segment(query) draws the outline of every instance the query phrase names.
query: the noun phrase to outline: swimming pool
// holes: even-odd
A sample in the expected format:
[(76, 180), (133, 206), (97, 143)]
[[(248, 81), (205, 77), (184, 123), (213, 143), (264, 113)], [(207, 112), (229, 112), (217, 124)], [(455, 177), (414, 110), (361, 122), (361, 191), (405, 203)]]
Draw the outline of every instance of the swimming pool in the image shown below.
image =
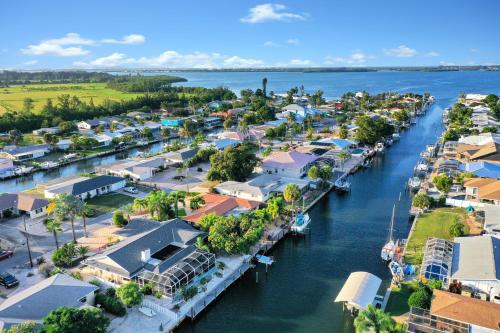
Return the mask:
[(358, 149), (351, 150), (351, 154), (356, 155), (360, 155), (364, 153), (364, 149), (362, 149), (358, 148)]

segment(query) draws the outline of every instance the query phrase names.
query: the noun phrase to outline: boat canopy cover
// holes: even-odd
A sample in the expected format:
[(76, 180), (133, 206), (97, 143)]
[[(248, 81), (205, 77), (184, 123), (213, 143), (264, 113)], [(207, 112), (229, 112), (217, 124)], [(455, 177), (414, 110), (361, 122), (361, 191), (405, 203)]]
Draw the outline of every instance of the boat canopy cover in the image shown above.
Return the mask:
[(359, 309), (365, 309), (370, 303), (372, 305), (382, 281), (382, 280), (373, 274), (366, 272), (352, 272), (334, 301), (337, 302), (347, 302)]

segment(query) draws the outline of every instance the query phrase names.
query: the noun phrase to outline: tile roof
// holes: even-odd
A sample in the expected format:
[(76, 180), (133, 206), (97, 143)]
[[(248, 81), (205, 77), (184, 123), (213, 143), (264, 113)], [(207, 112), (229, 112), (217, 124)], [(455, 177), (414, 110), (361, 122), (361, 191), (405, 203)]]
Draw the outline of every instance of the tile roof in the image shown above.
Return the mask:
[(244, 209), (254, 209), (258, 207), (260, 203), (256, 201), (247, 200), (235, 197), (231, 197), (217, 194), (206, 193), (208, 194), (201, 195), (205, 202), (204, 206), (200, 208), (191, 214), (184, 217), (184, 220), (198, 223), (201, 218), (206, 215), (211, 213), (215, 213), (216, 215), (223, 216), (235, 209), (241, 208)]
[(4, 210), (9, 209), (16, 208), (23, 211), (31, 211), (42, 208), (48, 206), (49, 202), (48, 200), (40, 198), (30, 195), (26, 193), (5, 193), (0, 195), (0, 210)]
[(481, 300), (448, 292), (440, 290), (434, 290), (434, 295), (431, 308), (431, 313), (438, 316), (490, 329), (496, 331), (500, 330), (500, 305), (494, 303)]
[(274, 152), (264, 159), (262, 165), (263, 167), (280, 168), (296, 168), (300, 169), (313, 162), (319, 158), (316, 156), (302, 153), (295, 151), (289, 152)]
[(478, 199), (496, 200), (500, 200), (500, 180), (491, 178), (472, 178), (464, 182), (464, 187), (472, 187), (478, 189)]

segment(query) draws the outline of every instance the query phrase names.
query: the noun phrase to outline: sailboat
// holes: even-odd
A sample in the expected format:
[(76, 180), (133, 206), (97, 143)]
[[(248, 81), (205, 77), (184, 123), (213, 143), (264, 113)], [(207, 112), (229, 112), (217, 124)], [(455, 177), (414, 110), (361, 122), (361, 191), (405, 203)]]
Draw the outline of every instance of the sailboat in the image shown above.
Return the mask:
[(383, 261), (389, 262), (393, 260), (394, 256), (397, 251), (399, 246), (399, 242), (398, 240), (394, 240), (393, 235), (394, 220), (395, 214), (395, 209), (396, 205), (394, 203), (389, 231), (389, 232), (386, 244), (384, 246), (381, 251), (381, 257)]

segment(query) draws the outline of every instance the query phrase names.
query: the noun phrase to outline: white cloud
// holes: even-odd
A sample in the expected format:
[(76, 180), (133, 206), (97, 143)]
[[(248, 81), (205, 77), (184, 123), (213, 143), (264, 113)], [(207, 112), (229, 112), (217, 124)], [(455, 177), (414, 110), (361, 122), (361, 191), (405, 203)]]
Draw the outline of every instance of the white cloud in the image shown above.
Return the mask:
[(38, 60), (30, 60), (32, 61), (27, 61), (23, 63), (23, 64), (28, 66), (37, 64), (38, 62)]
[(100, 43), (107, 44), (140, 44), (145, 42), (145, 38), (143, 35), (137, 34), (132, 34), (130, 35), (124, 36), (121, 40), (111, 39), (104, 39), (100, 41)]
[(397, 47), (390, 49), (383, 49), (383, 50), (386, 55), (398, 57), (413, 57), (417, 55), (418, 51), (409, 47), (405, 45), (401, 45)]
[(275, 47), (280, 46), (279, 44), (272, 41), (267, 41), (262, 45), (269, 47)]
[(441, 61), (440, 64), (442, 66), (455, 66), (455, 63), (451, 62)]
[(436, 57), (440, 55), (439, 53), (434, 51), (431, 51), (425, 54), (425, 55), (429, 57)]
[(95, 46), (101, 44), (137, 44), (145, 42), (145, 37), (138, 34), (133, 34), (125, 36), (121, 40), (113, 39), (103, 39), (99, 41), (82, 37), (76, 33), (69, 33), (60, 38), (44, 40), (37, 44), (28, 45), (26, 48), (21, 50), (23, 54), (32, 55), (51, 55), (67, 57), (74, 56), (82, 56), (87, 55), (91, 52), (82, 46)]
[(74, 62), (75, 66), (86, 68), (106, 68), (130, 65), (142, 67), (157, 67), (180, 68), (202, 68), (206, 69), (219, 68), (247, 68), (260, 67), (264, 66), (264, 62), (258, 59), (244, 58), (237, 56), (230, 56), (217, 53), (212, 53), (196, 52), (184, 54), (170, 50), (164, 52), (158, 56), (154, 57), (146, 57), (134, 58), (128, 57), (124, 54), (120, 53), (114, 53), (108, 56), (97, 58), (88, 62)]
[(241, 18), (241, 22), (253, 24), (274, 21), (282, 21), (286, 22), (295, 21), (303, 21), (307, 19), (307, 14), (301, 14), (284, 11), (286, 10), (286, 6), (281, 4), (276, 4), (268, 3), (266, 4), (261, 4), (254, 7), (250, 8), (248, 16)]
[(362, 65), (369, 59), (374, 58), (371, 56), (369, 56), (365, 54), (360, 51), (354, 51), (350, 56), (346, 57), (335, 57), (329, 56), (325, 57), (324, 63), (327, 65), (338, 65), (342, 64), (355, 65)]
[(470, 51), (470, 52), (475, 53), (479, 52), (479, 50), (475, 48), (471, 48)]
[(300, 44), (300, 40), (295, 38), (291, 38), (287, 40), (288, 45), (289, 44), (296, 45)]
[(288, 64), (291, 66), (309, 66), (313, 64), (314, 63), (310, 60), (306, 59), (291, 59)]

